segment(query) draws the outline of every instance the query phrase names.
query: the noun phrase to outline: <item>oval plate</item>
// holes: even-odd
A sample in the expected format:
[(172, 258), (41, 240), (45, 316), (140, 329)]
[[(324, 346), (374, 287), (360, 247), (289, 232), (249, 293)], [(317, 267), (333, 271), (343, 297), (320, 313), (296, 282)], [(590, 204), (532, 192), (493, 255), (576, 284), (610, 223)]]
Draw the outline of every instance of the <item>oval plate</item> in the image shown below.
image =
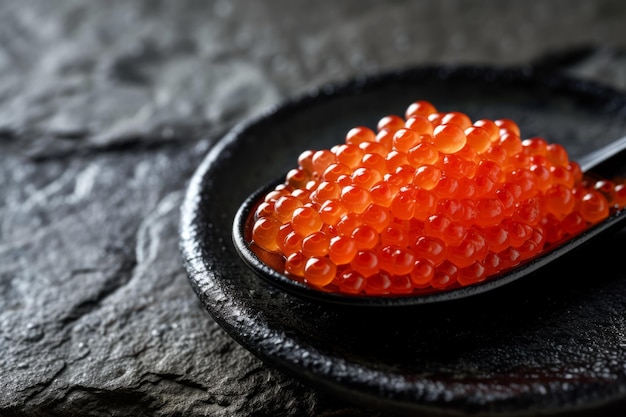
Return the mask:
[(626, 98), (615, 91), (598, 85), (523, 68), (465, 67), (422, 67), (329, 86), (287, 103), (233, 129), (212, 149), (191, 180), (181, 214), (181, 248), (191, 284), (208, 312), (232, 337), (264, 361), (312, 385), (362, 405), (405, 415), (477, 415), (486, 416), (551, 414), (556, 415), (610, 415), (626, 406), (626, 273), (621, 262), (626, 236), (618, 233), (605, 242), (558, 261), (525, 279), (474, 297), (435, 304), (381, 309), (319, 302), (294, 295), (261, 279), (241, 260), (232, 242), (232, 224), (238, 208), (252, 192), (292, 168), (302, 150), (328, 148), (341, 140), (349, 128), (358, 125), (373, 126), (383, 114), (400, 114), (410, 102), (420, 99), (429, 100), (441, 111), (460, 110), (475, 118), (510, 118), (517, 121), (526, 136), (538, 135), (565, 145), (574, 158), (626, 134)]

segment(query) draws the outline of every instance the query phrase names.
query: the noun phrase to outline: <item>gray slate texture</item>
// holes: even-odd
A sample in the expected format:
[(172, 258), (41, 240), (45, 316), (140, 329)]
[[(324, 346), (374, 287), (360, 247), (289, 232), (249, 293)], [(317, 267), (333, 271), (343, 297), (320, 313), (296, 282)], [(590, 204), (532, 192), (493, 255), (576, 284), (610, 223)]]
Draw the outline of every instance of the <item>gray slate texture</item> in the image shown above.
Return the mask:
[(179, 209), (188, 179), (211, 146), (232, 126), (290, 97), (327, 82), (425, 63), (542, 64), (626, 90), (626, 4), (620, 0), (470, 1), (377, 1), (369, 0), (323, 1), (130, 1), (31, 0), (0, 2), (0, 393), (0, 416), (375, 416), (380, 414), (318, 392), (268, 367), (233, 341), (205, 312), (188, 284), (178, 249)]

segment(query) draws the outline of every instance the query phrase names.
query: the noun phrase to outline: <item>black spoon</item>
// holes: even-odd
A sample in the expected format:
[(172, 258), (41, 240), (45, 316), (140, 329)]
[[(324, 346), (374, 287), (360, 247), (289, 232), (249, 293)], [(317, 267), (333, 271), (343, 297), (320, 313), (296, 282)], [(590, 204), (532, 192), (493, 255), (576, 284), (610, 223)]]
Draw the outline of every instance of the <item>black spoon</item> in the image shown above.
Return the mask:
[[(249, 243), (254, 210), (264, 195), (285, 179), (281, 178), (262, 187), (249, 196), (240, 207), (235, 216), (233, 228), (233, 240), (238, 253), (246, 264), (262, 278), (293, 294), (320, 302), (364, 306), (407, 306), (447, 301), (472, 296), (489, 291), (513, 282), (530, 274), (595, 238), (610, 233), (626, 224), (626, 209), (616, 211), (603, 221), (516, 267), (479, 283), (463, 287), (426, 294), (392, 295), (379, 296), (351, 295), (323, 291), (308, 286), (304, 283), (296, 281), (272, 268), (272, 257), (262, 259), (252, 249)], [(624, 174), (626, 166), (626, 136), (579, 159), (579, 163), (584, 173), (596, 177), (608, 179)]]

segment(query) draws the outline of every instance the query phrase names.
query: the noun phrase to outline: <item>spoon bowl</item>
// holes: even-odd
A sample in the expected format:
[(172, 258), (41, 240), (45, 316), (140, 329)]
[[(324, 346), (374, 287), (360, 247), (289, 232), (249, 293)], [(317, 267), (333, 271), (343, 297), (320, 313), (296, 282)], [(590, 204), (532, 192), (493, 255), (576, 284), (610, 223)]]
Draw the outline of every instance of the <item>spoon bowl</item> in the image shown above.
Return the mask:
[[(485, 280), (475, 284), (438, 291), (416, 292), (405, 295), (354, 295), (327, 291), (309, 286), (304, 282), (295, 280), (280, 272), (282, 266), (278, 255), (261, 250), (254, 250), (250, 242), (255, 210), (265, 195), (284, 180), (284, 176), (256, 190), (245, 200), (236, 213), (233, 225), (233, 242), (243, 261), (260, 277), (288, 292), (320, 302), (362, 306), (377, 306), (384, 307), (417, 305), (448, 301), (471, 296), (493, 290), (516, 281), (529, 275), (557, 259), (565, 256), (574, 250), (625, 225), (626, 217), (626, 209), (616, 210), (607, 218), (572, 237), (548, 248), (538, 255), (513, 268), (489, 277)], [(624, 174), (626, 163), (626, 136), (580, 158), (579, 162), (584, 173), (592, 177), (611, 179)]]

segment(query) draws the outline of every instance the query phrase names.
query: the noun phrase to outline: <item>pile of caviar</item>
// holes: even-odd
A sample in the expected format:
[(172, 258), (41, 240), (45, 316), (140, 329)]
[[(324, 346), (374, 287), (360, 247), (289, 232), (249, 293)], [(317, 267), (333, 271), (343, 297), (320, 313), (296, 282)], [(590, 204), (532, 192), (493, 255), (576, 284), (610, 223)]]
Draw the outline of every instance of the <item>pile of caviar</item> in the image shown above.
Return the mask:
[(434, 292), (481, 282), (538, 255), (548, 247), (578, 233), (609, 216), (609, 211), (626, 206), (626, 189), (624, 182), (589, 178), (583, 175), (578, 164), (571, 161), (562, 146), (537, 137), (521, 140), (519, 126), (509, 119), (473, 121), (462, 112), (438, 112), (430, 102), (418, 101), (408, 107), (404, 116), (388, 115), (379, 120), (375, 131), (366, 127), (355, 127), (348, 132), (343, 143), (330, 149), (304, 151), (298, 159), (298, 166), (288, 173), (284, 182), (267, 194), (254, 211), (251, 246), (280, 256), (281, 273), (318, 289), (347, 294), (377, 295)]

